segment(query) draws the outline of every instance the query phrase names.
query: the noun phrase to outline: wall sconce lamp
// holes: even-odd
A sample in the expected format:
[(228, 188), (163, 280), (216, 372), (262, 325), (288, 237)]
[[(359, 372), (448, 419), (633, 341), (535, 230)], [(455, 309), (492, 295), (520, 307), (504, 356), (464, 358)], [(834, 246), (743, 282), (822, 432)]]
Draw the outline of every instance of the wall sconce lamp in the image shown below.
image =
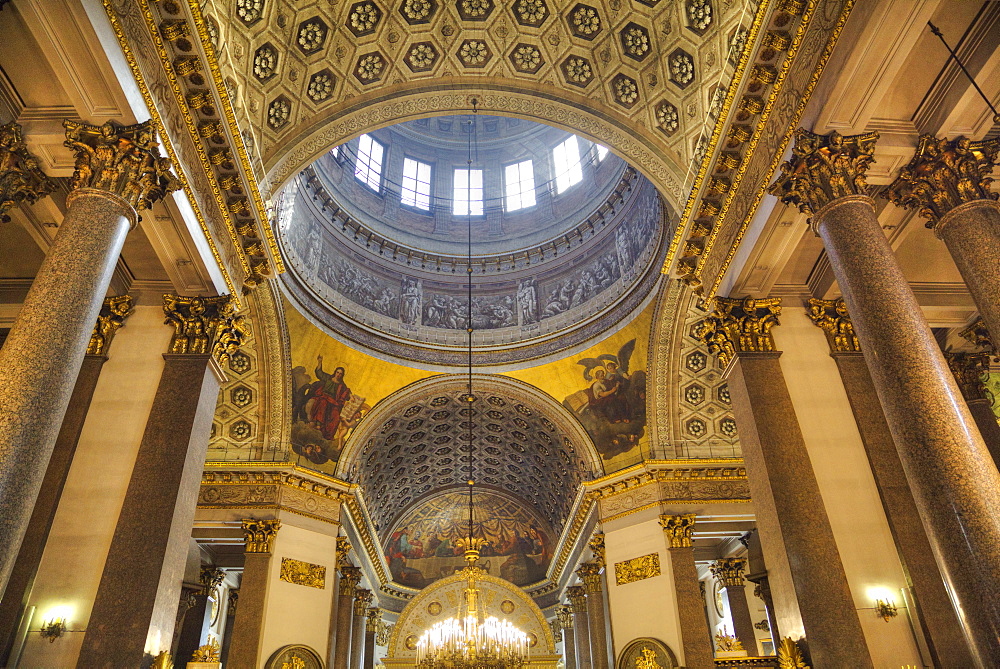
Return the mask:
[(892, 618), (898, 616), (898, 611), (892, 600), (888, 600), (876, 599), (875, 604), (875, 611), (877, 615), (887, 622)]
[(57, 638), (61, 637), (67, 630), (66, 623), (64, 619), (60, 617), (55, 617), (44, 622), (40, 630), (40, 634), (42, 638), (47, 638), (51, 644)]

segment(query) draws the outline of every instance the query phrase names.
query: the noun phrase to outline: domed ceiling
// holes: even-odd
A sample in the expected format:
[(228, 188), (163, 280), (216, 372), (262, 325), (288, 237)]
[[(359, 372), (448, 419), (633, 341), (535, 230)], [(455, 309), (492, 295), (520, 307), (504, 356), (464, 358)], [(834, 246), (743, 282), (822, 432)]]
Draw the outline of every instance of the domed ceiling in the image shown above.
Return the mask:
[[(472, 317), (477, 365), (516, 364), (556, 353), (601, 334), (639, 308), (655, 283), (674, 217), (651, 183), (614, 155), (558, 129), (518, 119), (471, 115), (421, 119), (368, 134), (383, 149), (375, 184), (358, 176), (366, 151), (356, 139), (330, 152), (296, 177), (281, 193), (278, 234), (290, 270), (283, 278), (288, 293), (315, 322), (379, 355), (437, 365), (463, 364), (466, 360), (467, 258), (471, 228), (473, 290)], [(483, 174), (482, 214), (455, 214), (453, 171), (471, 166)], [(405, 204), (404, 160), (429, 166), (429, 191), (425, 209)], [(507, 166), (529, 160), (534, 204), (516, 210), (510, 206)], [(553, 149), (569, 138), (579, 152), (579, 182), (567, 187), (559, 181), (564, 167), (555, 161)]]

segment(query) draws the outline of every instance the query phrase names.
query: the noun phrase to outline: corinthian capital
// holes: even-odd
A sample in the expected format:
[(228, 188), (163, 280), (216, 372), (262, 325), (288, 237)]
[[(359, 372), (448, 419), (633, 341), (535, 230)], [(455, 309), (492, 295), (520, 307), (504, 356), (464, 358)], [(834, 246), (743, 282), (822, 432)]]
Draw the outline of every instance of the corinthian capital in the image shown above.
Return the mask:
[(128, 295), (108, 297), (104, 301), (87, 349), (87, 355), (106, 355), (115, 334), (124, 324), (126, 318), (134, 312), (134, 299)]
[(72, 189), (90, 188), (108, 191), (122, 198), (138, 212), (147, 209), (170, 192), (179, 188), (181, 184), (172, 173), (170, 160), (160, 155), (152, 121), (124, 127), (110, 121), (99, 127), (66, 119), (64, 123), (67, 138), (64, 144), (75, 152), (75, 170), (70, 183)]
[(692, 539), (693, 528), (697, 517), (696, 514), (685, 514), (683, 515), (660, 515), (659, 521), (668, 539), (671, 548), (689, 548), (693, 546)]
[(279, 519), (243, 519), (242, 528), (244, 532), (245, 548), (245, 553), (270, 553), (273, 541), (281, 524)]
[(340, 568), (340, 595), (353, 597), (356, 589), (361, 579), (361, 572), (360, 568), (352, 566), (344, 566)]
[(723, 558), (714, 562), (710, 565), (710, 569), (713, 575), (721, 582), (723, 586), (744, 586), (744, 578), (743, 574), (746, 564), (746, 559), (742, 558)]
[(865, 172), (873, 161), (873, 155), (878, 133), (874, 132), (850, 136), (844, 136), (835, 131), (828, 135), (817, 135), (800, 127), (796, 132), (792, 158), (781, 166), (781, 173), (768, 192), (778, 197), (785, 203), (797, 205), (802, 212), (811, 215), (835, 199), (846, 196), (866, 194)]
[(24, 202), (33, 203), (53, 191), (56, 187), (55, 183), (42, 172), (36, 160), (28, 151), (21, 132), (21, 126), (15, 122), (0, 126), (0, 219), (8, 221), (7, 210)]
[(592, 537), (588, 544), (592, 552), (594, 561), (602, 567), (605, 565), (605, 535), (601, 532), (597, 532)]
[(586, 591), (584, 586), (569, 586), (566, 591), (567, 598), (570, 600), (570, 606), (573, 613), (582, 613), (586, 612)]
[(376, 632), (382, 621), (382, 610), (378, 607), (371, 607), (367, 609), (366, 616), (366, 627), (368, 631)]
[(977, 348), (985, 349), (988, 353), (995, 350), (990, 334), (983, 320), (979, 318), (969, 326), (960, 332), (959, 335), (967, 340)]
[(335, 550), (336, 558), (336, 563), (338, 566), (343, 564), (346, 557), (352, 547), (347, 537), (337, 536)]
[(367, 610), (373, 600), (373, 594), (371, 590), (362, 588), (358, 588), (355, 593), (354, 604), (353, 602), (355, 616), (365, 618), (367, 613)]
[(163, 307), (167, 323), (175, 328), (168, 352), (175, 354), (212, 355), (221, 365), (237, 350), (250, 332), (244, 315), (236, 315), (232, 297), (228, 295), (205, 297), (200, 296), (188, 297), (165, 294)]
[(583, 582), (588, 594), (596, 593), (600, 593), (602, 589), (601, 584), (601, 579), (600, 575), (601, 565), (595, 562), (588, 562), (580, 565), (576, 572)]
[(562, 629), (573, 630), (573, 620), (571, 607), (565, 606), (561, 606), (556, 609), (556, 614), (559, 624)]
[(914, 158), (901, 169), (899, 176), (888, 188), (887, 196), (895, 205), (910, 209), (916, 208), (921, 216), (928, 219), (927, 227), (936, 228), (944, 215), (961, 204), (978, 200), (996, 200), (999, 194), (990, 192), (991, 174), (1000, 146), (1000, 138), (974, 142), (963, 136), (952, 141), (936, 138), (931, 135), (921, 135)]
[(945, 353), (945, 357), (965, 400), (970, 401), (985, 399), (991, 399), (985, 384), (986, 377), (989, 373), (989, 353)]
[(859, 352), (860, 348), (851, 319), (847, 311), (846, 304), (842, 298), (835, 300), (814, 299), (809, 300), (807, 315), (826, 335), (831, 352)]
[(714, 309), (696, 328), (695, 335), (706, 343), (710, 352), (716, 354), (722, 367), (727, 366), (737, 352), (766, 352), (775, 350), (771, 329), (778, 324), (778, 317), (781, 311), (780, 298), (769, 298), (757, 299), (748, 297), (740, 299), (716, 297), (714, 303)]

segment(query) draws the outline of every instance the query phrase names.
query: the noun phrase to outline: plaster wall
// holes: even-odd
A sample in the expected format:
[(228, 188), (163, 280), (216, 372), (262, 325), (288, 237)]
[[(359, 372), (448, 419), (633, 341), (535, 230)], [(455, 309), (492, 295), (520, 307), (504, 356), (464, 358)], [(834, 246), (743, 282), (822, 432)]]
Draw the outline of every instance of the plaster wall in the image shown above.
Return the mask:
[[(901, 592), (907, 584), (871, 470), (836, 364), (831, 357), (824, 333), (807, 318), (804, 308), (789, 303), (774, 334), (776, 348), (782, 352), (780, 363), (826, 509), (871, 655), (876, 667), (923, 666), (910, 625)], [(886, 623), (873, 610), (875, 598), (891, 598), (899, 608), (900, 615)]]
[[(282, 525), (273, 544), (267, 589), (266, 609), (262, 631), (260, 666), (278, 649), (288, 644), (303, 644), (312, 648), (322, 657), (326, 657), (330, 631), (330, 619), (333, 603), (335, 582), (334, 573), (336, 536), (340, 527), (282, 511), (279, 515)], [(282, 558), (288, 558), (326, 567), (325, 587), (321, 589), (280, 580)]]
[[(657, 511), (653, 509), (624, 517), (604, 524), (607, 571), (608, 606), (610, 617), (615, 659), (634, 638), (651, 637), (661, 640), (671, 648), (680, 662), (684, 663), (682, 640), (670, 560), (663, 531), (659, 524)], [(659, 554), (660, 575), (622, 585), (617, 585), (614, 564), (652, 553)]]
[[(42, 622), (58, 608), (66, 618), (70, 632), (51, 644), (34, 632), (28, 635), (20, 665), (27, 667), (74, 666), (81, 646), (143, 433), (164, 364), (162, 354), (167, 351), (172, 329), (164, 325), (162, 306), (138, 306), (115, 337), (100, 376), (56, 513), (28, 605), (36, 607), (30, 629), (38, 630)], [(168, 649), (171, 639), (164, 639), (160, 645)]]

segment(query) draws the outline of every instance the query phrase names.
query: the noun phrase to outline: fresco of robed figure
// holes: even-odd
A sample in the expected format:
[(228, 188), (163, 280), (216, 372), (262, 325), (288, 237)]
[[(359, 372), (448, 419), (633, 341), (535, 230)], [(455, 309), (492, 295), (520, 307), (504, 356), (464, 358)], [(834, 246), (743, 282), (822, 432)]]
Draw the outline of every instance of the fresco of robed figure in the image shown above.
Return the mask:
[(293, 369), (292, 433), (291, 438), (293, 451), (313, 464), (322, 465), (337, 460), (350, 434), (370, 408), (364, 398), (352, 392), (345, 379), (346, 371), (343, 366), (338, 366), (329, 371), (324, 367), (323, 355), (318, 355), (314, 372), (316, 379), (312, 379), (301, 365)]

